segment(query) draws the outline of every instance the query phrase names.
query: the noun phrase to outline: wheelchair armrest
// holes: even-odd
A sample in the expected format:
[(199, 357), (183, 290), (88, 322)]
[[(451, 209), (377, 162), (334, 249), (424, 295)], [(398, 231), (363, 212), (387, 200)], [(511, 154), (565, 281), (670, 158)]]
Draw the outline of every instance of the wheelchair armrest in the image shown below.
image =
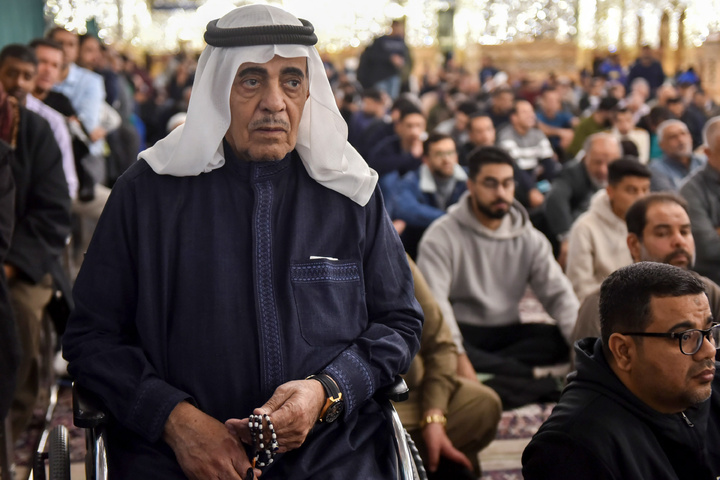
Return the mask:
[(73, 382), (72, 392), (73, 398), (73, 409), (74, 425), (80, 428), (95, 428), (103, 424), (107, 423), (107, 414), (101, 409), (102, 402), (95, 394)]
[(394, 402), (401, 402), (407, 400), (409, 396), (409, 389), (403, 378), (399, 376), (397, 376), (392, 384), (389, 385), (378, 390), (376, 394), (376, 398), (381, 399), (388, 399)]

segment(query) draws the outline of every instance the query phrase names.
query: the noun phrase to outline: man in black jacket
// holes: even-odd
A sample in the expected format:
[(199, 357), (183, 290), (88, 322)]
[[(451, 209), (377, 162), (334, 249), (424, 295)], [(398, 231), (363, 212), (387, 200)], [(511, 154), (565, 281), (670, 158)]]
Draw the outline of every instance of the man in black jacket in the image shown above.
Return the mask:
[(411, 66), (411, 58), (409, 50), (405, 42), (405, 26), (403, 20), (393, 20), (391, 26), (392, 30), (390, 34), (376, 38), (363, 54), (358, 67), (358, 79), (365, 88), (373, 87), (387, 93), (393, 101), (400, 95), (402, 79), (402, 73)]
[(720, 426), (717, 418), (720, 407), (720, 386), (715, 359), (719, 326), (713, 320), (703, 282), (690, 272), (667, 264), (640, 262), (617, 270), (602, 283), (600, 303), (602, 339), (586, 338), (576, 344), (577, 368), (552, 414), (534, 437), (523, 454), (523, 475), (526, 480), (556, 478), (609, 479), (716, 479), (720, 473)]
[[(39, 340), (43, 311), (50, 300), (53, 292), (53, 276), (59, 279), (62, 275), (59, 259), (70, 231), (70, 200), (67, 183), (62, 166), (62, 156), (49, 124), (41, 116), (19, 106), (17, 135), (12, 172), (16, 188), (15, 203), (15, 224), (8, 251), (3, 264), (8, 283), (11, 302), (22, 348), (22, 355), (18, 373), (17, 386), (12, 406), (12, 427), (14, 439), (20, 434), (31, 416), (39, 391)], [(0, 84), (11, 96), (17, 88), (15, 78), (27, 77), (28, 73), (21, 64), (8, 57), (2, 57), (0, 61)]]
[(609, 163), (621, 157), (622, 151), (619, 142), (610, 133), (598, 133), (588, 137), (583, 148), (585, 155), (579, 163), (567, 164), (555, 180), (545, 202), (545, 216), (546, 226), (542, 230), (548, 237), (558, 254), (558, 260), (564, 268), (567, 252), (567, 241), (570, 229), (575, 219), (589, 208), (590, 200), (594, 193), (607, 185), (608, 167)]
[[(15, 387), (15, 383), (20, 354), (16, 329), (10, 306), (6, 279), (4, 269), (0, 269), (0, 421), (7, 415)], [(11, 167), (13, 157), (11, 147), (0, 139), (0, 263), (4, 260), (9, 248), (14, 221), (14, 201), (15, 193)]]

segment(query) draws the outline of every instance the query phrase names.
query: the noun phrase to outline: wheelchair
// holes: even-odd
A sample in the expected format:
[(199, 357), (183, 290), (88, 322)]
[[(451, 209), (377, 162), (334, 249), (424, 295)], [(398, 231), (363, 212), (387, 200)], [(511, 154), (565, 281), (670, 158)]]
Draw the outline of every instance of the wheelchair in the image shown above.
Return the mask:
[[(85, 429), (85, 441), (87, 449), (85, 460), (86, 480), (107, 480), (108, 476), (106, 448), (106, 424), (108, 419), (95, 395), (74, 383), (72, 391), (73, 399), (73, 420), (75, 426)], [(393, 451), (397, 474), (397, 480), (427, 480), (421, 457), (411, 437), (404, 428), (392, 402), (407, 401), (409, 390), (403, 379), (398, 377), (393, 384), (379, 391), (375, 397), (381, 405), (382, 410), (388, 421), (388, 429), (395, 447)], [(46, 480), (45, 471), (45, 460), (49, 459), (49, 480), (70, 480), (70, 465), (67, 429), (61, 424), (50, 433), (48, 453), (37, 453), (33, 466), (34, 480)]]

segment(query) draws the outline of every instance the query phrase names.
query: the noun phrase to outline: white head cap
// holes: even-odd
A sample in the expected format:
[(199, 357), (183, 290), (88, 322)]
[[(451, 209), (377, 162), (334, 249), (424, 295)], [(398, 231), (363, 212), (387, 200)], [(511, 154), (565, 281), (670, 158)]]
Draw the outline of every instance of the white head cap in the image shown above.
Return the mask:
[[(186, 122), (154, 145), (140, 154), (156, 173), (177, 176), (193, 176), (222, 167), (224, 163), (223, 139), (230, 125), (231, 117), (229, 101), (231, 87), (240, 65), (247, 62), (266, 63), (276, 55), (287, 58), (304, 57), (308, 58), (309, 94), (299, 125), (296, 148), (309, 175), (319, 183), (348, 197), (360, 205), (365, 205), (373, 193), (378, 175), (347, 141), (347, 126), (338, 109), (320, 57), (315, 47), (296, 44), (274, 44), (236, 47), (216, 47), (208, 45), (200, 57), (188, 109)], [(267, 5), (250, 5), (235, 9), (217, 21), (217, 28), (232, 28), (277, 25), (302, 25), (300, 20), (282, 9)]]

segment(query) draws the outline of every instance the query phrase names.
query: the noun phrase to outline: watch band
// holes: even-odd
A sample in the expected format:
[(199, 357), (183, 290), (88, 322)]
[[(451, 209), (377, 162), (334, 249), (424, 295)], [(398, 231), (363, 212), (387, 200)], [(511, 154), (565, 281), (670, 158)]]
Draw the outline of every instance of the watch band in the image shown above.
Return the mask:
[(326, 393), (327, 397), (320, 414), (319, 422), (329, 421), (327, 422), (333, 421), (336, 417), (331, 420), (326, 418), (326, 415), (330, 407), (343, 401), (342, 395), (337, 384), (329, 375), (322, 373), (316, 375), (312, 375), (306, 378), (316, 380), (321, 383)]

